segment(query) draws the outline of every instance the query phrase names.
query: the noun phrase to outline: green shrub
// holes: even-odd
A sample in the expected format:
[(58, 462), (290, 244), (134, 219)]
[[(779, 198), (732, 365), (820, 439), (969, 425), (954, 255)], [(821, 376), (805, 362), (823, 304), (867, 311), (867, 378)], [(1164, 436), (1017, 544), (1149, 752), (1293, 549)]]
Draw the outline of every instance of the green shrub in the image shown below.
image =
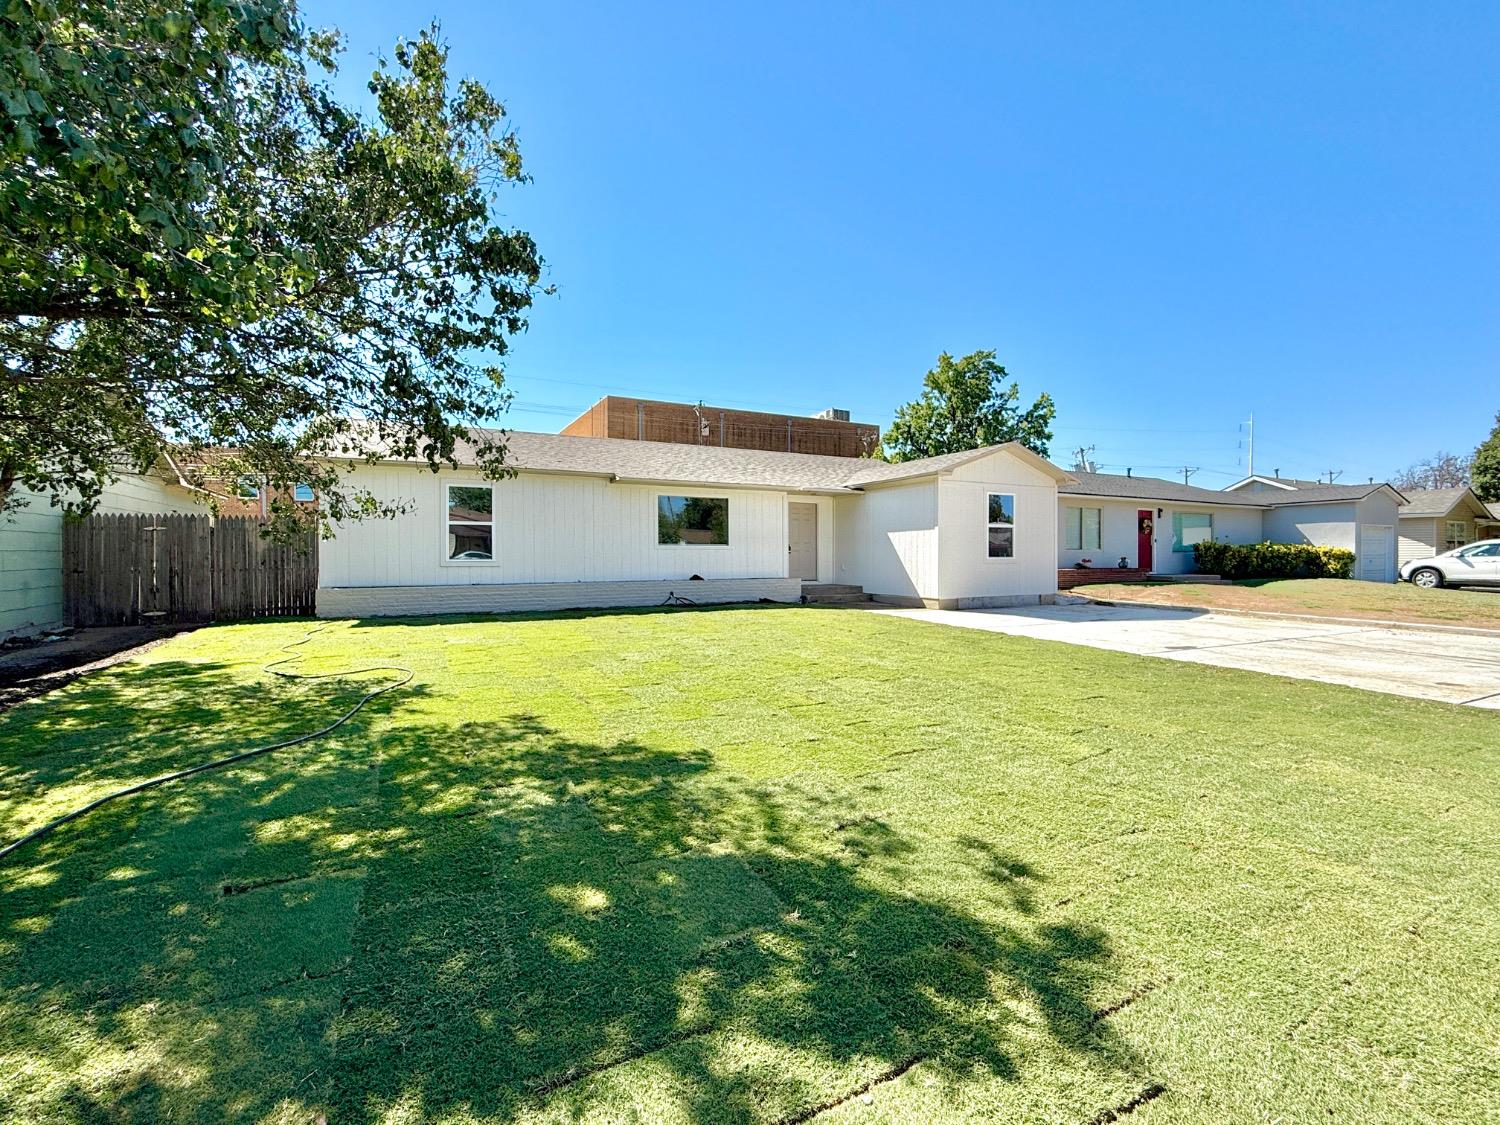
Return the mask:
[(1195, 545), (1194, 552), (1197, 569), (1200, 573), (1215, 574), (1231, 580), (1255, 578), (1350, 578), (1355, 557), (1348, 549), (1307, 544), (1286, 544), (1265, 542), (1249, 545), (1239, 545), (1206, 540)]

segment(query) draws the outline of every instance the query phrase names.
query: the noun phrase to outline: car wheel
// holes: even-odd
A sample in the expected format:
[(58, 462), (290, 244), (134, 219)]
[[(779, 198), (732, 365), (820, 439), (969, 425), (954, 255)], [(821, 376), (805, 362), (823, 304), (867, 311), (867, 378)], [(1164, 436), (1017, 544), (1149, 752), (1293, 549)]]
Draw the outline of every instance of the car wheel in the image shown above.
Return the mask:
[(1413, 585), (1425, 589), (1435, 589), (1443, 586), (1443, 577), (1440, 571), (1433, 568), (1420, 568), (1413, 573), (1411, 579)]

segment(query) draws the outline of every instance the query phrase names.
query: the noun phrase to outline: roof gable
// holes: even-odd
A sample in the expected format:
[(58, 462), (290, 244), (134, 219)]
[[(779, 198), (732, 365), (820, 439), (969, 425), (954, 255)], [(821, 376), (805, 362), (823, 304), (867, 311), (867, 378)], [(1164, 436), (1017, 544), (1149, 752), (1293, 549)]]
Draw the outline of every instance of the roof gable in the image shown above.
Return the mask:
[(1409, 504), (1400, 513), (1403, 518), (1442, 518), (1461, 508), (1473, 516), (1483, 519), (1488, 517), (1490, 511), (1469, 486), (1442, 489), (1410, 490), (1406, 493)]
[(1255, 484), (1261, 484), (1278, 489), (1293, 490), (1305, 483), (1277, 477), (1269, 478), (1259, 475), (1251, 475), (1225, 487), (1223, 491), (1236, 491), (1248, 488)]

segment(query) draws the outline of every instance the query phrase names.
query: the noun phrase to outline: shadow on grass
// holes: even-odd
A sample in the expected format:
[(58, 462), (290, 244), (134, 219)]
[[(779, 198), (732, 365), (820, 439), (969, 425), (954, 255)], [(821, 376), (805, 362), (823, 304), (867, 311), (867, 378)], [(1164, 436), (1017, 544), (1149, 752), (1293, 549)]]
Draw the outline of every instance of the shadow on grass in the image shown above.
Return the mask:
[[(604, 745), (573, 739), (524, 714), (500, 722), (355, 724), (324, 745), (188, 784), (116, 811), (0, 872), (0, 1009), (7, 1069), (27, 1076), (0, 1106), (10, 1116), (125, 1120), (327, 1113), (331, 1121), (373, 1121), (396, 1109), (418, 1119), (452, 1113), (509, 1120), (543, 1104), (567, 1117), (673, 1103), (695, 1121), (782, 1120), (835, 1100), (919, 1058), (943, 1082), (1022, 1078), (1036, 1035), (1113, 1073), (1136, 1065), (1088, 1002), (1112, 981), (1108, 939), (1098, 928), (1038, 920), (1031, 887), (1042, 876), (989, 841), (962, 839), (959, 876), (1005, 889), (1009, 913), (982, 918), (944, 888), (921, 885), (908, 868), (918, 847), (851, 794), (808, 776), (762, 784), (723, 773), (703, 753), (669, 753), (635, 741)], [(191, 709), (191, 725), (142, 753), (149, 764), (194, 745), (194, 731), (234, 717), (248, 740), (266, 740), (296, 709), (217, 690), (204, 702), (213, 666), (156, 666), (117, 674), (68, 718), (35, 716), (38, 787), (91, 768), (84, 747), (61, 747), (69, 727), (132, 730), (123, 697), (140, 688)], [(400, 697), (372, 709), (400, 711)]]

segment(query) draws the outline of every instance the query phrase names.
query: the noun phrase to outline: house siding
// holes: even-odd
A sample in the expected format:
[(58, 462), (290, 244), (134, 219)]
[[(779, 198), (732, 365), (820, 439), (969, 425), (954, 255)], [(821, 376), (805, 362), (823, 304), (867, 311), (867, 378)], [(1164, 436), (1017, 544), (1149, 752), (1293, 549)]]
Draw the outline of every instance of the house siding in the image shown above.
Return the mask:
[[(1013, 604), (1057, 593), (1058, 500), (1055, 482), (1048, 475), (1005, 454), (996, 454), (960, 467), (938, 482), (940, 601), (957, 607)], [(1015, 497), (1014, 555), (1010, 559), (988, 557), (988, 495), (1007, 492)]]
[(839, 497), (834, 501), (839, 581), (862, 586), (870, 595), (899, 599), (922, 599), (938, 597), (938, 496), (936, 479), (872, 489), (858, 497)]
[[(334, 538), (320, 543), (320, 584), (321, 588), (465, 586), (575, 582), (587, 583), (687, 579), (695, 573), (707, 579), (786, 578), (787, 569), (787, 498), (784, 492), (674, 485), (662, 486), (610, 483), (605, 478), (524, 472), (511, 479), (487, 483), (479, 474), (463, 471), (434, 474), (419, 466), (383, 465), (354, 469), (351, 482), (384, 500), (405, 502), (406, 510), (392, 519), (377, 518), (337, 525)], [(446, 562), (445, 486), (492, 484), (494, 495), (494, 562)], [(662, 546), (657, 543), (657, 497), (662, 494), (724, 496), (729, 499), (729, 546)]]
[[(1265, 514), (1265, 533), (1268, 540), (1279, 543), (1304, 544), (1342, 548), (1352, 551), (1356, 550), (1356, 505), (1353, 501), (1327, 504), (1296, 505), (1270, 510)], [(1394, 522), (1394, 504), (1390, 518), (1384, 522)]]
[(0, 637), (58, 626), (64, 620), (61, 574), (61, 510), (49, 506), (46, 498), (23, 492), (24, 506), (0, 518)]
[(1430, 557), (1439, 553), (1443, 549), (1440, 545), (1441, 521), (1434, 519), (1404, 518), (1399, 520), (1398, 560), (1400, 565), (1419, 559)]

